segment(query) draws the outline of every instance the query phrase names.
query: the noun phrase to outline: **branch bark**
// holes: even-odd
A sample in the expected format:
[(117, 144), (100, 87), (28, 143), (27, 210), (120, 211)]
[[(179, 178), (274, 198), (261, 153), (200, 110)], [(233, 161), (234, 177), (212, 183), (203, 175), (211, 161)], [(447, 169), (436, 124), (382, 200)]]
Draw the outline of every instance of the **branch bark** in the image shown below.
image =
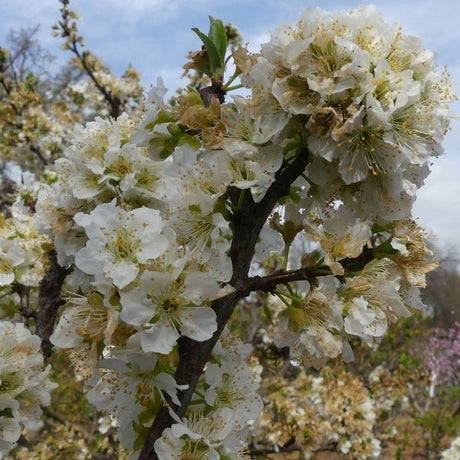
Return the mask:
[(317, 280), (318, 276), (323, 276), (327, 274), (333, 274), (328, 267), (324, 266), (325, 267), (304, 267), (299, 269), (279, 272), (264, 277), (256, 276), (248, 279), (246, 287), (247, 292), (259, 291), (268, 292), (273, 291), (277, 285), (290, 283), (292, 282), (305, 280), (313, 283)]
[(49, 254), (50, 262), (50, 268), (41, 281), (39, 287), (39, 310), (37, 316), (37, 332), (42, 340), (41, 346), (45, 356), (51, 356), (52, 345), (49, 339), (53, 331), (58, 309), (62, 302), (60, 296), (63, 283), (67, 275), (71, 272), (71, 268), (63, 268), (58, 263), (56, 253), (53, 249)]

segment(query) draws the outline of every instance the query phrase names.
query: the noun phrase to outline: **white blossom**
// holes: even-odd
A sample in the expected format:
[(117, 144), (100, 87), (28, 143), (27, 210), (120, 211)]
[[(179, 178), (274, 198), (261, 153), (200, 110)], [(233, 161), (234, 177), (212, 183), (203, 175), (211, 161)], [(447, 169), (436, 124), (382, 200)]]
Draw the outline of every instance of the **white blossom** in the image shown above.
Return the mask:
[(77, 224), (84, 228), (89, 239), (85, 247), (76, 254), (75, 260), (76, 266), (86, 273), (106, 277), (112, 280), (115, 285), (121, 288), (126, 286), (135, 279), (139, 271), (139, 265), (162, 255), (168, 246), (168, 238), (160, 233), (163, 226), (159, 211), (146, 208), (138, 208), (128, 212), (118, 207), (113, 203), (108, 203), (97, 206), (89, 215), (81, 213), (76, 214), (74, 219)]
[(144, 271), (137, 282), (130, 288), (120, 292), (122, 308), (120, 319), (139, 328), (140, 339), (142, 348), (147, 352), (170, 353), (180, 335), (184, 335), (198, 341), (203, 341), (209, 339), (215, 331), (217, 327), (215, 312), (208, 306), (201, 306), (218, 296), (219, 289), (216, 282), (205, 273), (194, 272), (178, 277), (171, 273)]
[(13, 323), (0, 320), (0, 455), (5, 454), (14, 447), (21, 434), (22, 429), (36, 431), (40, 426), (41, 406), (48, 406), (50, 402), (50, 391), (58, 386), (47, 377), (51, 366), (44, 367), (44, 361), (40, 346), (41, 341), (39, 337), (33, 334), (21, 323)]

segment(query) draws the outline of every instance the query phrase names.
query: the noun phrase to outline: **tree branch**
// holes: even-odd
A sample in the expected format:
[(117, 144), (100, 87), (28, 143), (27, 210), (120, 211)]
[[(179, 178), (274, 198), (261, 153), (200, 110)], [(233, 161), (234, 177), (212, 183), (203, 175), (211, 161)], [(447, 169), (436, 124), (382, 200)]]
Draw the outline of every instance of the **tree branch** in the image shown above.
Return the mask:
[[(248, 276), (250, 266), (254, 253), (256, 243), (262, 228), (279, 199), (288, 194), (292, 183), (302, 174), (308, 163), (309, 152), (304, 148), (292, 163), (285, 162), (277, 173), (273, 182), (260, 202), (256, 203), (250, 194), (247, 195), (245, 205), (232, 216), (231, 225), (233, 236), (230, 254), (233, 266), (233, 274), (230, 284), (235, 288), (234, 292), (213, 302), (212, 306), (217, 316), (217, 329), (212, 338), (203, 342), (198, 342), (187, 337), (181, 337), (178, 342), (179, 348), (179, 361), (175, 375), (176, 383), (181, 384), (189, 384), (188, 389), (177, 393), (181, 403), (178, 407), (169, 400), (169, 405), (179, 417), (184, 416), (204, 367), (213, 349), (231, 316), (238, 301), (249, 294), (251, 287), (251, 282)], [(139, 460), (158, 459), (154, 447), (154, 442), (161, 437), (163, 431), (174, 422), (169, 413), (168, 407), (162, 407), (156, 417), (151, 427), (139, 456)], [(253, 287), (273, 286), (273, 279), (268, 282), (267, 278), (252, 279)], [(229, 191), (232, 201), (237, 200), (236, 193), (241, 193), (235, 189)]]
[(110, 116), (115, 119), (119, 117), (123, 109), (122, 101), (119, 97), (115, 96), (98, 80), (88, 59), (91, 53), (87, 51), (80, 52), (78, 45), (80, 43), (83, 47), (83, 40), (81, 36), (76, 35), (76, 22), (69, 26), (69, 20), (77, 16), (68, 7), (68, 0), (60, 0), (63, 5), (61, 12), (62, 21), (58, 21), (58, 26), (54, 26), (55, 29), (60, 29), (62, 32), (61, 36), (68, 39), (65, 47), (71, 51), (75, 55), (85, 71), (110, 107)]
[(264, 277), (256, 276), (248, 279), (246, 287), (247, 293), (258, 291), (268, 292), (273, 291), (278, 284), (286, 284), (292, 282), (305, 280), (314, 283), (319, 276), (331, 275), (332, 273), (329, 268), (325, 266), (319, 267), (305, 267), (294, 270), (277, 272), (273, 274)]
[(37, 332), (42, 340), (41, 346), (45, 356), (51, 356), (52, 345), (49, 339), (53, 331), (55, 321), (58, 309), (62, 302), (60, 295), (63, 283), (67, 275), (71, 272), (72, 268), (64, 268), (59, 265), (57, 261), (56, 253), (53, 249), (49, 254), (51, 264), (50, 268), (41, 281), (39, 287), (39, 310), (37, 316)]
[(97, 88), (109, 105), (110, 109), (110, 116), (115, 119), (121, 114), (122, 110), (121, 108), (122, 104), (121, 100), (117, 97), (112, 95), (112, 93), (105, 88), (99, 81), (90, 67), (87, 61), (86, 56), (88, 56), (88, 52), (80, 53), (78, 49), (75, 40), (72, 44), (73, 46), (68, 48), (77, 56), (84, 69)]

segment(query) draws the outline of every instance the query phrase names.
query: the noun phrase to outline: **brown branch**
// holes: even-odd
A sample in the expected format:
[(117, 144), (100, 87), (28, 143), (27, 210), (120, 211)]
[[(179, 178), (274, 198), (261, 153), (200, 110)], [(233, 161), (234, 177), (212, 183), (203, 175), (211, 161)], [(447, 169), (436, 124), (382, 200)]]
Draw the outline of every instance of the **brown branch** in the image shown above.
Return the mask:
[(80, 61), (84, 69), (99, 91), (110, 106), (110, 116), (115, 119), (121, 114), (122, 110), (122, 104), (121, 100), (117, 97), (112, 95), (112, 93), (105, 88), (98, 80), (94, 74), (88, 63), (86, 58), (89, 54), (88, 52), (80, 53), (78, 49), (75, 41), (72, 42), (72, 47), (68, 47), (77, 57)]
[[(41, 152), (39, 147), (32, 145), (30, 145), (30, 149), (39, 159), (42, 163), (43, 165), (47, 165), (48, 163), (47, 159), (45, 158)], [(26, 137), (26, 141), (29, 142), (30, 142), (30, 138), (28, 137)]]
[(69, 39), (65, 45), (77, 58), (83, 67), (83, 68), (93, 82), (108, 104), (110, 108), (110, 116), (115, 119), (122, 114), (122, 100), (114, 95), (108, 90), (104, 86), (96, 77), (87, 58), (91, 53), (87, 51), (79, 52), (78, 44), (83, 45), (82, 37), (76, 36), (76, 27), (74, 31), (69, 25), (69, 20), (72, 16), (68, 6), (69, 0), (60, 0), (63, 5), (61, 12), (62, 21), (58, 21), (58, 26), (54, 26), (55, 29), (61, 29), (62, 33), (61, 36)]
[(256, 276), (248, 279), (246, 289), (248, 293), (255, 291), (271, 292), (280, 284), (285, 284), (296, 281), (301, 281), (305, 280), (311, 283), (315, 283), (318, 277), (321, 276), (331, 275), (332, 273), (328, 267), (323, 266), (319, 267), (304, 267), (299, 269), (287, 271), (281, 271), (264, 277)]
[(56, 253), (53, 249), (49, 254), (51, 266), (41, 281), (39, 287), (39, 310), (37, 314), (37, 332), (42, 340), (41, 346), (45, 356), (51, 356), (52, 345), (49, 339), (53, 331), (58, 309), (62, 303), (60, 295), (62, 286), (65, 279), (72, 269), (68, 268), (64, 268), (59, 265), (57, 261)]
[(8, 177), (4, 172), (6, 163), (3, 163), (0, 172), (1, 183), (0, 188), (0, 213), (4, 213), (5, 217), (9, 218), (12, 216), (11, 211), (11, 207), (14, 201), (13, 195), (15, 191), (16, 185), (13, 180)]
[[(179, 346), (179, 361), (175, 375), (176, 383), (181, 384), (188, 384), (188, 389), (177, 393), (181, 403), (178, 407), (169, 400), (169, 404), (179, 417), (184, 416), (204, 367), (213, 349), (233, 312), (238, 301), (248, 295), (250, 291), (251, 283), (248, 274), (256, 243), (262, 228), (279, 199), (288, 194), (292, 183), (302, 174), (308, 162), (308, 151), (304, 149), (292, 163), (284, 163), (276, 175), (275, 180), (268, 189), (264, 197), (259, 203), (255, 203), (249, 192), (246, 197), (245, 206), (232, 216), (231, 225), (233, 236), (230, 254), (233, 266), (233, 274), (230, 284), (235, 288), (234, 292), (213, 302), (212, 306), (217, 316), (217, 329), (212, 338), (203, 342), (198, 342), (186, 337), (181, 337), (178, 342)], [(154, 449), (154, 443), (173, 422), (167, 407), (162, 407), (156, 417), (149, 431), (145, 442), (139, 456), (139, 460), (158, 459)], [(235, 189), (230, 189), (229, 196), (233, 203), (238, 202), (238, 194), (245, 192)], [(266, 277), (263, 283), (260, 277), (258, 281), (252, 280), (253, 286), (273, 285), (273, 279), (268, 283)]]
[[(8, 86), (4, 78), (0, 78), (0, 82), (5, 91), (6, 95), (9, 96), (12, 90), (10, 86)], [(18, 110), (15, 105), (10, 102), (9, 103), (17, 114), (19, 114)], [(3, 75), (3, 72), (2, 73)]]

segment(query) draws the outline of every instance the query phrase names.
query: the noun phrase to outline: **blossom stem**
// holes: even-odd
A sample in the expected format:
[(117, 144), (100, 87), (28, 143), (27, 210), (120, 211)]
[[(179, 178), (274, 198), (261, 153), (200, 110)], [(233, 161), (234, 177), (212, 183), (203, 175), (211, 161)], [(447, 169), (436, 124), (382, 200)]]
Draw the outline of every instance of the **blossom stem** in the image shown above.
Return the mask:
[(287, 270), (289, 254), (290, 250), (291, 244), (287, 242), (285, 242), (285, 246), (283, 256), (283, 270), (285, 271)]
[[(230, 84), (242, 73), (236, 69), (234, 73), (224, 85), (223, 88), (226, 91), (228, 91), (230, 87)], [(228, 57), (225, 63), (225, 65), (228, 61)], [(229, 58), (231, 57), (230, 55)]]
[(238, 85), (230, 86), (225, 86), (223, 89), (227, 92), (233, 91), (234, 90), (239, 89), (244, 87), (244, 85), (240, 84), (236, 84)]
[(246, 192), (246, 190), (244, 189), (242, 190), (241, 190), (239, 195), (238, 202), (236, 208), (237, 211), (243, 208), (245, 200)]

